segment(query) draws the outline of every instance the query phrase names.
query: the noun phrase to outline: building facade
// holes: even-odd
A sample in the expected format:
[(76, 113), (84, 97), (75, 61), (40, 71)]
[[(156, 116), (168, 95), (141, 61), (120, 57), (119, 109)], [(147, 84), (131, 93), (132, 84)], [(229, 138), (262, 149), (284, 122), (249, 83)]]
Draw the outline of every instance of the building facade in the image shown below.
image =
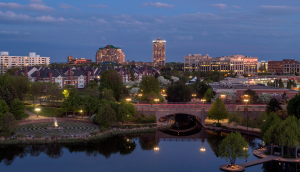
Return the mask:
[(79, 58), (80, 59), (74, 58), (70, 55), (68, 57), (68, 64), (73, 65), (82, 65), (80, 64), (91, 65), (92, 64), (92, 60), (91, 59)]
[(184, 59), (184, 71), (215, 71), (228, 73), (233, 72), (239, 75), (247, 74), (248, 75), (257, 75), (257, 65), (258, 59), (259, 58), (240, 55), (233, 55), (226, 57), (217, 57), (213, 58), (208, 55), (203, 56), (200, 54), (196, 54), (192, 55), (190, 54), (189, 56), (185, 56)]
[(128, 65), (143, 66), (149, 66), (153, 67), (153, 65), (154, 67), (153, 62), (140, 62), (142, 61), (138, 62), (132, 61), (130, 62), (128, 59), (127, 62), (122, 63), (122, 65)]
[(272, 73), (276, 73), (283, 74), (284, 69), (283, 69), (285, 64), (295, 63), (295, 60), (293, 59), (284, 59), (281, 61), (268, 61), (268, 72)]
[(269, 71), (268, 70), (268, 62), (263, 60), (262, 61), (258, 61), (258, 66), (257, 66), (259, 74), (261, 71), (261, 73)]
[(165, 40), (161, 40), (161, 38), (157, 38), (159, 39), (153, 41), (153, 63), (154, 67), (159, 66), (165, 66), (166, 49), (166, 42)]
[(50, 57), (40, 57), (40, 55), (36, 55), (36, 53), (34, 52), (30, 52), (28, 56), (9, 56), (9, 52), (1, 52), (0, 55), (0, 71), (3, 75), (8, 69), (13, 68), (17, 68), (24, 69), (24, 67), (26, 67), (38, 65), (44, 65), (46, 66), (50, 64)]
[(288, 63), (283, 65), (283, 74), (299, 74), (300, 72), (300, 61), (296, 61), (293, 63)]
[(114, 45), (107, 45), (106, 47), (100, 48), (99, 49), (96, 53), (96, 55), (95, 60), (97, 64), (100, 63), (106, 62), (110, 62), (119, 64), (120, 63), (124, 63), (125, 61), (125, 55), (121, 48), (113, 46)]

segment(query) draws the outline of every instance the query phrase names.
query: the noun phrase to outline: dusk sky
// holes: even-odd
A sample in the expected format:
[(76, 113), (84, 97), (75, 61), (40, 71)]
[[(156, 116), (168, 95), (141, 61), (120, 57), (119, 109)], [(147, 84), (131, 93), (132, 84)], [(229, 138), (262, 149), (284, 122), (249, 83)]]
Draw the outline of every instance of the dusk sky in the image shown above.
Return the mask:
[(51, 62), (66, 62), (68, 54), (78, 58), (90, 58), (94, 63), (96, 51), (101, 47), (111, 44), (123, 49), (126, 60), (145, 61), (152, 62), (152, 41), (160, 37), (166, 41), (166, 62), (183, 62), (183, 57), (189, 54), (208, 54), (212, 57), (226, 56), (239, 54), (256, 57), (260, 60), (281, 60), (285, 58), (292, 58), (300, 61), (300, 0), (253, 0), (249, 1), (241, 0), (164, 0), (157, 1), (137, 0), (113, 0), (109, 1), (89, 0), (27, 0), (5, 0), (0, 2), (0, 51), (9, 51), (10, 55), (26, 56), (30, 52), (35, 52), (42, 56), (51, 57)]

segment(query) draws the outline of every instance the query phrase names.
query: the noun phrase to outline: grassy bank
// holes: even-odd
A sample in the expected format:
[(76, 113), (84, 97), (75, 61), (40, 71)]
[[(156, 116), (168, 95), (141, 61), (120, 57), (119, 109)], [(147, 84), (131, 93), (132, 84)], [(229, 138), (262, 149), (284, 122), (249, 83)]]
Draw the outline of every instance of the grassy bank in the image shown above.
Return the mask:
[(88, 137), (80, 138), (69, 138), (53, 137), (45, 139), (46, 138), (39, 138), (31, 139), (33, 138), (28, 139), (22, 138), (24, 139), (19, 138), (15, 138), (11, 139), (0, 140), (0, 145), (8, 145), (27, 144), (38, 144), (57, 143), (76, 143), (85, 142), (93, 140), (99, 140), (114, 136), (128, 134), (139, 134), (153, 132), (157, 130), (157, 128), (150, 128), (146, 129), (126, 129), (118, 131), (109, 131), (101, 133), (95, 133), (95, 134)]

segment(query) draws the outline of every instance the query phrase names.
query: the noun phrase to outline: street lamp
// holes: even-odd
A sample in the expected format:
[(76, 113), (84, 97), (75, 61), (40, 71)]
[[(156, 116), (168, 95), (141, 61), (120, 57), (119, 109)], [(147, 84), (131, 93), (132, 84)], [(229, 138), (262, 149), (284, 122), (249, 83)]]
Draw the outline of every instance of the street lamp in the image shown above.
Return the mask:
[(225, 94), (221, 94), (220, 96), (222, 99), (226, 97), (226, 95)]
[(197, 95), (196, 94), (192, 94), (192, 97), (196, 97)]
[(206, 100), (207, 99), (201, 99), (201, 100), (203, 103), (204, 104)]
[(132, 100), (129, 98), (127, 98), (126, 101), (129, 102)]
[(140, 102), (141, 100), (142, 94), (140, 94), (142, 93), (138, 94), (138, 97), (140, 98)]
[[(246, 110), (248, 110), (247, 104), (249, 101), (249, 99), (244, 99), (245, 105), (246, 103), (245, 110), (246, 111), (244, 111), (247, 118), (247, 133), (248, 131), (248, 113), (247, 115)], [(245, 96), (246, 96), (246, 95), (245, 94)]]
[(207, 150), (203, 147), (201, 148), (200, 149), (201, 152), (205, 152)]
[(155, 99), (153, 100), (157, 103), (159, 100), (160, 99)]
[(36, 108), (35, 111), (37, 112), (37, 116), (38, 118), (38, 113), (40, 110), (40, 108)]
[(155, 147), (154, 149), (155, 151), (159, 151), (159, 147)]

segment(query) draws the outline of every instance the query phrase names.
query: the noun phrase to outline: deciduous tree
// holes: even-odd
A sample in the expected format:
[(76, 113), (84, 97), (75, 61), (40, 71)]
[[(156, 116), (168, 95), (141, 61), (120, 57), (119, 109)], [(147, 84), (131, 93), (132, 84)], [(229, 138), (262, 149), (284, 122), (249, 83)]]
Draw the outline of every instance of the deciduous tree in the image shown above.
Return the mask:
[(167, 95), (166, 99), (170, 102), (187, 102), (191, 101), (192, 96), (192, 92), (191, 88), (184, 83), (185, 82), (180, 81), (178, 82), (177, 82), (168, 87), (166, 92), (167, 94)]
[(102, 71), (100, 82), (100, 93), (104, 88), (111, 89), (113, 91), (115, 99), (118, 100), (119, 100), (121, 94), (124, 87), (121, 76), (117, 71), (113, 69), (110, 69), (103, 72)]
[(23, 119), (26, 116), (25, 111), (25, 106), (23, 102), (18, 99), (14, 99), (11, 103), (11, 107), (10, 111), (17, 120)]
[(111, 107), (109, 104), (105, 104), (102, 108), (98, 110), (98, 114), (97, 114), (95, 122), (96, 121), (99, 125), (100, 123), (100, 127), (102, 127), (106, 128), (110, 126), (113, 122), (117, 121), (117, 117), (115, 112)]
[(222, 100), (223, 99), (217, 98), (215, 102), (212, 104), (211, 108), (208, 112), (207, 114), (210, 119), (218, 120), (218, 124), (219, 122), (219, 120), (227, 119), (228, 117), (228, 113), (224, 104)]
[(248, 147), (246, 140), (242, 137), (240, 133), (236, 132), (237, 133), (232, 133), (226, 136), (226, 137), (221, 143), (219, 147), (219, 153), (220, 157), (225, 159), (227, 162), (229, 159), (230, 163), (230, 164), (235, 165), (235, 162), (237, 158), (242, 159), (247, 159), (249, 155), (247, 152), (247, 149), (243, 149)]

